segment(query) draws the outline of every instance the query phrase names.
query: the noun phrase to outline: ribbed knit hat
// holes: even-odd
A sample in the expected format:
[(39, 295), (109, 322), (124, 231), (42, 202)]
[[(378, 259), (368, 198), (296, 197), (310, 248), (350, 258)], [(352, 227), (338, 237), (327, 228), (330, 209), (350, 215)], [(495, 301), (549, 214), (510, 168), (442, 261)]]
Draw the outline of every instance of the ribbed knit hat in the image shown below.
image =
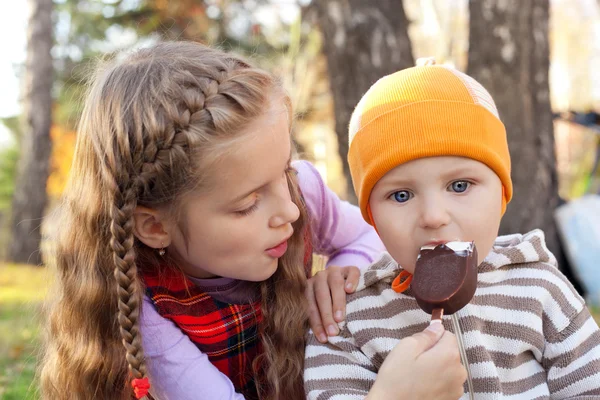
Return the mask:
[(494, 101), (482, 85), (467, 75), (449, 67), (434, 65), (435, 61), (427, 60), (425, 64), (399, 71), (378, 80), (364, 95), (353, 112), (349, 128), (349, 146), (348, 159), (353, 183), (364, 219), (373, 225), (368, 210), (369, 197), (374, 186), (387, 172), (399, 165), (415, 159), (436, 156), (461, 156), (482, 162), (497, 174), (503, 185), (502, 213), (512, 196), (512, 184), (510, 174), (510, 159), (505, 128), (499, 117)]

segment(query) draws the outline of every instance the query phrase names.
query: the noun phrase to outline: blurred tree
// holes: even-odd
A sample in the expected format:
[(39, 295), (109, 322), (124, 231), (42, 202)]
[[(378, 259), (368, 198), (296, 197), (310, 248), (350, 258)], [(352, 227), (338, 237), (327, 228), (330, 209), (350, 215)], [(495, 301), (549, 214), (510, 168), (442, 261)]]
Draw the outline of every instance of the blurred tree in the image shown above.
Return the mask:
[(40, 226), (47, 201), (46, 186), (51, 145), (49, 136), (51, 121), (53, 69), (51, 53), (53, 42), (52, 12), (53, 8), (52, 0), (30, 0), (30, 17), (28, 22), (27, 43), (27, 52), (24, 87), (24, 102), (23, 113), (25, 126), (23, 130), (16, 185), (12, 206), (11, 241), (7, 255), (9, 260), (14, 262), (40, 264), (42, 260), (40, 250), (41, 235)]
[(185, 0), (175, 2), (162, 0), (142, 0), (133, 2), (121, 0), (62, 0), (56, 4), (58, 18), (56, 26), (57, 45), (54, 52), (56, 63), (56, 75), (58, 88), (57, 105), (54, 116), (56, 123), (68, 129), (74, 129), (79, 117), (87, 85), (87, 81), (99, 58), (111, 57), (110, 53), (133, 46), (143, 40), (172, 39), (199, 40), (207, 38), (209, 22), (205, 12), (206, 7), (204, 2)]
[(177, 1), (157, 0), (128, 1), (124, 0), (56, 0), (57, 15), (56, 34), (57, 44), (53, 52), (55, 60), (57, 84), (57, 105), (54, 115), (55, 123), (73, 131), (79, 118), (90, 70), (94, 69), (99, 57), (110, 57), (110, 53), (162, 39), (171, 40), (189, 40), (210, 43), (227, 50), (235, 50), (242, 53), (270, 57), (285, 51), (287, 44), (287, 36), (278, 34), (270, 35), (261, 26), (261, 21), (256, 16), (258, 9), (272, 7), (267, 0), (241, 2), (232, 0), (181, 0)]
[(348, 143), (348, 125), (352, 111), (362, 96), (374, 82), (385, 75), (414, 65), (411, 44), (407, 31), (408, 22), (405, 15), (402, 0), (380, 0), (376, 2), (367, 2), (360, 0), (315, 0), (314, 4), (318, 17), (319, 24), (324, 38), (324, 49), (327, 59), (331, 90), (333, 94), (335, 115), (335, 128), (338, 139), (338, 148), (343, 164), (343, 170), (347, 180), (347, 198), (356, 203), (347, 161)]
[(549, 93), (549, 43), (548, 38), (549, 0), (533, 0), (524, 2), (517, 0), (482, 0), (469, 2), (470, 20), (470, 42), (467, 73), (484, 85), (490, 92), (496, 103), (501, 117), (506, 127), (512, 160), (512, 178), (514, 186), (514, 197), (501, 224), (501, 233), (526, 232), (537, 227), (544, 230), (548, 247), (560, 260), (561, 254), (553, 213), (559, 202), (552, 114)]

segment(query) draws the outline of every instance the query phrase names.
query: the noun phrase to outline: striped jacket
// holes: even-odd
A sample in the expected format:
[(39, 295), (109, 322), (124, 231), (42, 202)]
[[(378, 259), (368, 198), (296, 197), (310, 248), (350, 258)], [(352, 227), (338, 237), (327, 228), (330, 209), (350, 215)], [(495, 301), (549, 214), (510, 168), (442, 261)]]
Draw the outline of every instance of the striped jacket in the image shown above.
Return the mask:
[[(556, 267), (556, 260), (546, 247), (543, 232), (536, 230), (524, 235), (516, 234), (498, 238), (493, 249), (479, 267), (477, 291), (470, 304), (456, 313), (467, 355), (469, 373), (475, 399), (600, 399), (600, 331), (581, 298)], [(388, 253), (384, 253), (383, 257), (362, 273), (356, 292), (348, 297), (346, 321), (340, 324), (341, 335), (329, 338), (328, 344), (320, 344), (310, 331), (308, 338), (305, 365), (305, 387), (308, 399), (363, 399), (369, 390), (384, 359), (400, 339), (421, 331), (429, 324), (430, 316), (419, 309), (409, 288), (405, 293), (395, 293), (390, 286), (400, 269)], [(445, 316), (443, 322), (447, 330), (454, 332), (451, 317)], [(465, 383), (465, 400), (471, 396)]]

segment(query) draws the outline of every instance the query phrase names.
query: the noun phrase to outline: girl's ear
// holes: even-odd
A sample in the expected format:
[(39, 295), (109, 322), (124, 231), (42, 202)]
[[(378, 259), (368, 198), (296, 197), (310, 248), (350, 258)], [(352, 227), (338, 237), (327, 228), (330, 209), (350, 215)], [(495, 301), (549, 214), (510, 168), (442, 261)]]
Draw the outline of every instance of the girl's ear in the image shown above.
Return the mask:
[(170, 244), (171, 238), (162, 215), (159, 211), (141, 206), (137, 206), (134, 212), (134, 235), (143, 243), (151, 248), (158, 249), (167, 248)]

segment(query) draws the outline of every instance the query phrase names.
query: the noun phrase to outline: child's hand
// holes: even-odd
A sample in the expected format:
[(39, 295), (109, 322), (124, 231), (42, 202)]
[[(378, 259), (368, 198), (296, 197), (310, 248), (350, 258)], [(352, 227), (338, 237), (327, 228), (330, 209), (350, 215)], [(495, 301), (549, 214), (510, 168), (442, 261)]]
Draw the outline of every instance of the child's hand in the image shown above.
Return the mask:
[(321, 343), (327, 342), (327, 335), (332, 336), (337, 335), (339, 331), (337, 323), (343, 321), (345, 317), (346, 301), (346, 294), (354, 291), (357, 285), (360, 275), (360, 270), (354, 266), (339, 267), (335, 266), (329, 266), (326, 270), (320, 271), (308, 281), (306, 292), (309, 308), (309, 319), (310, 325), (315, 335)]
[(434, 323), (424, 331), (401, 340), (388, 355), (379, 369), (376, 380), (366, 399), (392, 399), (396, 398), (426, 400), (457, 400), (464, 394), (463, 385), (467, 378), (467, 373), (461, 362), (456, 337), (451, 333), (445, 331), (441, 323)]

